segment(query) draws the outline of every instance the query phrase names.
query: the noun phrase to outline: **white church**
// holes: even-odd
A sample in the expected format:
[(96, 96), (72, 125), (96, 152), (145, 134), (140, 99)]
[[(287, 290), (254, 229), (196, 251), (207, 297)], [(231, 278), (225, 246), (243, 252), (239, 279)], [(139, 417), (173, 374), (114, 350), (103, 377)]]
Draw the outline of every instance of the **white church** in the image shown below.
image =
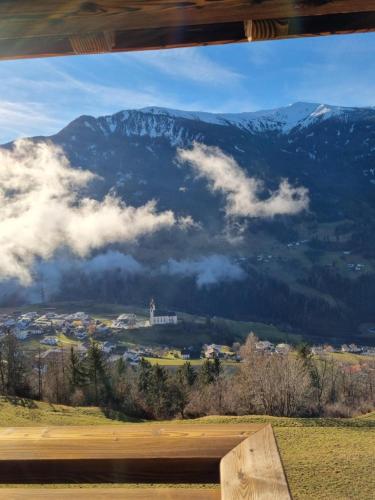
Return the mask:
[(175, 312), (167, 311), (156, 309), (155, 303), (153, 299), (151, 299), (150, 306), (150, 317), (149, 321), (151, 326), (156, 325), (177, 324), (177, 315)]

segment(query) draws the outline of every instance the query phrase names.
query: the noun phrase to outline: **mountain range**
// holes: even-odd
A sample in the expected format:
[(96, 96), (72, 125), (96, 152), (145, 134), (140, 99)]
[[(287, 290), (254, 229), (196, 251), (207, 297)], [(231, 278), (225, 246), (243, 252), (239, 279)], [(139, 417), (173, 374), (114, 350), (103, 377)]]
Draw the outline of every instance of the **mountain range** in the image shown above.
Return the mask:
[[(55, 298), (75, 297), (144, 304), (152, 294), (164, 305), (188, 312), (275, 323), (287, 330), (301, 332), (315, 339), (354, 339), (373, 344), (370, 328), (375, 322), (373, 299), (375, 292), (375, 109), (339, 107), (322, 104), (300, 102), (281, 108), (262, 111), (224, 114), (175, 110), (155, 107), (124, 111), (104, 117), (80, 116), (53, 136), (30, 138), (35, 143), (48, 142), (61, 147), (73, 167), (90, 171), (97, 176), (84, 193), (101, 200), (108, 193), (137, 208), (153, 199), (157, 201), (158, 210), (172, 210), (177, 217), (191, 221), (189, 228), (161, 232), (134, 244), (118, 244), (108, 247), (109, 251), (130, 254), (148, 271), (125, 276), (113, 269), (100, 276), (66, 272)], [(310, 200), (308, 208), (297, 213), (281, 213), (266, 217), (251, 214), (228, 217), (225, 202), (225, 186), (215, 190), (205, 178), (179, 159), (180, 150), (190, 150), (196, 144), (201, 144), (232, 160), (248, 179), (256, 179), (259, 184), (259, 201), (266, 200), (286, 178), (292, 189), (305, 188)]]

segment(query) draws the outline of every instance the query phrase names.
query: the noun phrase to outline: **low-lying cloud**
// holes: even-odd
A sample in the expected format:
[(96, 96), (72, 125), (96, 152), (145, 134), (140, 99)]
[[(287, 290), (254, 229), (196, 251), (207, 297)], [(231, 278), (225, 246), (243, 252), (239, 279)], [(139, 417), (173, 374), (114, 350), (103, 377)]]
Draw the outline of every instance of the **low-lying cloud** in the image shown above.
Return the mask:
[(246, 274), (239, 264), (233, 262), (228, 256), (213, 254), (215, 255), (206, 256), (193, 260), (182, 260), (178, 261), (174, 259), (169, 259), (167, 263), (161, 267), (161, 271), (166, 274), (184, 276), (182, 277), (194, 276), (198, 287), (213, 285), (222, 282), (241, 280), (245, 278)]
[(194, 143), (192, 149), (178, 149), (178, 159), (191, 165), (198, 177), (207, 179), (211, 191), (221, 193), (225, 196), (226, 202), (225, 212), (228, 217), (270, 217), (280, 214), (296, 214), (308, 208), (309, 202), (308, 190), (303, 187), (294, 187), (285, 179), (281, 182), (277, 190), (270, 192), (266, 199), (262, 199), (258, 196), (264, 189), (264, 185), (261, 180), (248, 176), (244, 170), (240, 167), (233, 157), (226, 155), (220, 148)]
[(75, 255), (81, 258), (87, 257), (93, 251), (112, 243), (134, 241), (138, 238), (172, 226), (177, 222), (172, 211), (157, 212), (156, 203), (152, 201), (140, 207), (127, 206), (119, 199), (111, 195), (106, 196), (102, 201), (80, 196), (78, 192), (96, 177), (91, 172), (72, 168), (60, 148), (44, 143), (36, 144), (23, 140), (15, 143), (13, 150), (0, 149), (0, 279), (18, 279), (24, 286), (32, 283), (32, 268), (38, 259), (51, 260), (58, 249), (66, 247)]
[(100, 273), (109, 271), (115, 269), (127, 274), (137, 274), (143, 272), (144, 268), (132, 255), (123, 254), (117, 251), (108, 251), (98, 255), (88, 260), (78, 264), (83, 271), (89, 273)]

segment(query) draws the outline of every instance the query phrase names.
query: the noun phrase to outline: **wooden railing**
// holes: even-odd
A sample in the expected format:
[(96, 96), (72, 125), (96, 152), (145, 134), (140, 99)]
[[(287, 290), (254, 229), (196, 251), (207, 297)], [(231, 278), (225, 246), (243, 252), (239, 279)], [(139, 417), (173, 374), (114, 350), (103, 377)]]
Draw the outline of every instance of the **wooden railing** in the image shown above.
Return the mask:
[[(271, 426), (254, 425), (162, 424), (128, 424), (130, 425), (79, 427), (18, 427), (0, 429), (0, 483), (8, 486), (0, 488), (0, 499), (72, 499), (76, 498), (131, 499), (216, 499), (230, 500), (251, 499), (291, 499)], [(109, 483), (145, 483), (140, 488), (111, 487)], [(58, 488), (29, 486), (29, 485), (69, 483), (70, 487)], [(146, 486), (154, 483), (177, 485), (170, 488)], [(189, 488), (180, 488), (178, 483), (189, 484)], [(86, 487), (87, 483), (95, 483), (96, 487)], [(205, 488), (196, 487), (204, 482)], [(86, 485), (80, 488), (79, 483)]]

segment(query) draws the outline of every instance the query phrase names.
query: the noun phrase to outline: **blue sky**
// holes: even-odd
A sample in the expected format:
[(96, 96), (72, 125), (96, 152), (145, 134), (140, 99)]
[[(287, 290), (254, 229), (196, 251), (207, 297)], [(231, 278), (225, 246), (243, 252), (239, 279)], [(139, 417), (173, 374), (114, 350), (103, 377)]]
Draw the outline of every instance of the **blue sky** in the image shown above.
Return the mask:
[(221, 46), (146, 52), (0, 62), (0, 143), (22, 136), (53, 134), (80, 114), (103, 115), (126, 109), (155, 105), (182, 109), (221, 112), (241, 112), (282, 106), (297, 101), (305, 101), (352, 106), (375, 106), (375, 33), (349, 36), (312, 38), (272, 42), (247, 43)]

